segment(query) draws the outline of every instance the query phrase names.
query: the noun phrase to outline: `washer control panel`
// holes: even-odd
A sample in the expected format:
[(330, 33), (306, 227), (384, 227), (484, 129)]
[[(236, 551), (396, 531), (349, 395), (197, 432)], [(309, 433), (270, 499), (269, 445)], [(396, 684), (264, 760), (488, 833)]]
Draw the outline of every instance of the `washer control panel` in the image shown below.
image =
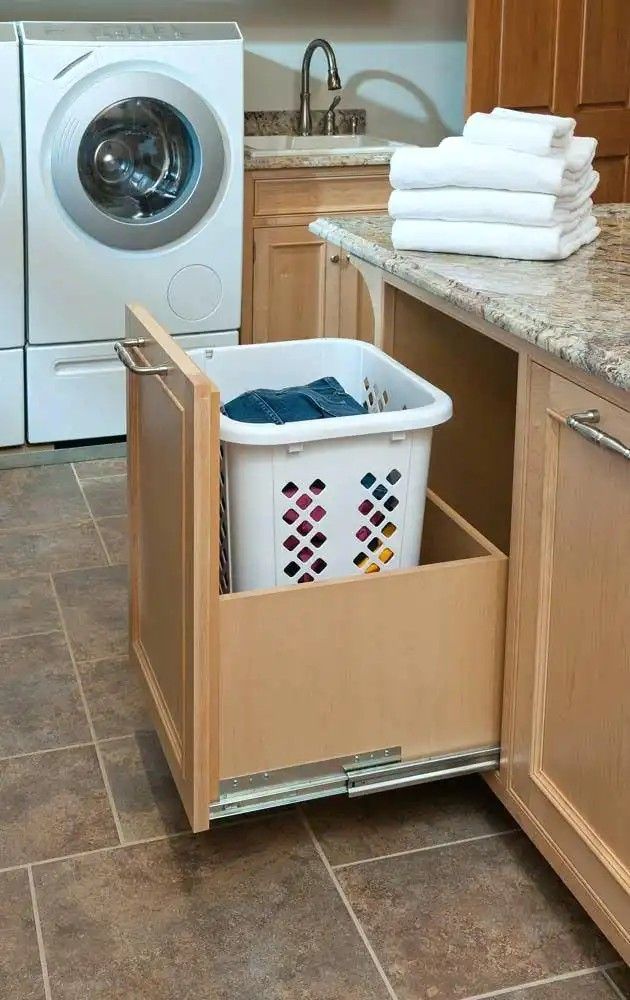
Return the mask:
[(132, 23), (110, 24), (104, 23), (91, 25), (92, 31), (92, 37), (94, 41), (175, 41), (185, 39), (187, 35), (185, 26), (165, 23)]
[(172, 43), (182, 41), (186, 42), (221, 41), (243, 41), (237, 25), (233, 22), (154, 22), (21, 22), (20, 30), (25, 43), (34, 42), (105, 44), (115, 43), (137, 43), (141, 44), (155, 42)]

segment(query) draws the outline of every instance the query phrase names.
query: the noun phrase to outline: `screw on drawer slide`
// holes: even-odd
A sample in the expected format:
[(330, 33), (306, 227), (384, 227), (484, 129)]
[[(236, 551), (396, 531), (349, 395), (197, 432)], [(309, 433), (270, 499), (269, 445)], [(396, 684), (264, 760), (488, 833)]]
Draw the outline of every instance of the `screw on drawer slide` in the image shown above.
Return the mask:
[(210, 806), (210, 816), (212, 820), (343, 794), (354, 797), (388, 789), (403, 787), (478, 772), (497, 769), (499, 762), (499, 747), (494, 746), (401, 762), (401, 747), (383, 748), (347, 757), (235, 777), (220, 781), (219, 800)]

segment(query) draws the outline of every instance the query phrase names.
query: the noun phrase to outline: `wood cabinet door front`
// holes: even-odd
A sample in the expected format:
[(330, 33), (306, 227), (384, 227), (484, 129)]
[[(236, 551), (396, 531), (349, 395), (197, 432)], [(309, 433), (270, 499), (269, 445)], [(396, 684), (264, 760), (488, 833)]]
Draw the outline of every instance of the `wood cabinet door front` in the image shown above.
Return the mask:
[(630, 445), (630, 414), (566, 380), (534, 365), (531, 383), (524, 502), (524, 528), (513, 724), (508, 766), (510, 786), (576, 874), (578, 895), (581, 882), (597, 897), (609, 915), (616, 944), (630, 952), (630, 460), (584, 438), (564, 422), (568, 415), (595, 409), (601, 414), (597, 427)]
[(490, 111), (495, 105), (576, 117), (577, 135), (593, 135), (600, 141), (595, 165), (602, 177), (595, 199), (601, 202), (630, 200), (630, 3), (625, 0), (476, 0), (470, 0), (469, 14), (467, 111)]
[(253, 303), (252, 329), (254, 343), (312, 338), (337, 335), (338, 321), (338, 297), (327, 293), (327, 274), (330, 270), (326, 242), (312, 234), (305, 225), (258, 228), (254, 232)]
[(137, 366), (166, 366), (166, 374), (127, 373), (130, 548), (130, 656), (144, 683), (160, 741), (194, 832), (208, 828), (209, 803), (218, 798), (219, 438), (219, 394), (210, 381), (144, 308), (137, 306), (127, 310), (127, 337), (141, 344), (128, 348)]

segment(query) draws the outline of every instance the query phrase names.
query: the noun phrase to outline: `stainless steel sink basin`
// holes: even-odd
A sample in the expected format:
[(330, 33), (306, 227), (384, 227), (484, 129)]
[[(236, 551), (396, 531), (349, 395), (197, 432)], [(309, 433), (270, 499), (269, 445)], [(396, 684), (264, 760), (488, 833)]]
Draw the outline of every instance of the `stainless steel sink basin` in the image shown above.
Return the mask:
[(355, 152), (385, 152), (403, 144), (391, 140), (371, 135), (306, 136), (284, 135), (245, 137), (245, 148), (251, 156), (264, 156), (275, 153), (308, 151), (313, 152), (335, 152), (349, 154)]

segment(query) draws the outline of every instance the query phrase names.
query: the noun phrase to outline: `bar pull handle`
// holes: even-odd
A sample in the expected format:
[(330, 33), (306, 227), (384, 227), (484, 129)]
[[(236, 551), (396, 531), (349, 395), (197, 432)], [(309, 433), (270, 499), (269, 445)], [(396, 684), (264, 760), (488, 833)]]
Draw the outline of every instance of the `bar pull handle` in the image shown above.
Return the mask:
[(600, 422), (600, 414), (598, 410), (593, 409), (569, 415), (566, 419), (566, 425), (586, 439), (630, 461), (630, 448), (620, 440), (605, 432), (597, 429), (594, 425)]
[(165, 365), (152, 366), (140, 365), (133, 359), (128, 349), (134, 347), (141, 347), (145, 345), (146, 341), (142, 338), (131, 338), (121, 342), (114, 342), (114, 350), (116, 354), (125, 367), (134, 374), (145, 375), (165, 375), (170, 371), (170, 367)]

